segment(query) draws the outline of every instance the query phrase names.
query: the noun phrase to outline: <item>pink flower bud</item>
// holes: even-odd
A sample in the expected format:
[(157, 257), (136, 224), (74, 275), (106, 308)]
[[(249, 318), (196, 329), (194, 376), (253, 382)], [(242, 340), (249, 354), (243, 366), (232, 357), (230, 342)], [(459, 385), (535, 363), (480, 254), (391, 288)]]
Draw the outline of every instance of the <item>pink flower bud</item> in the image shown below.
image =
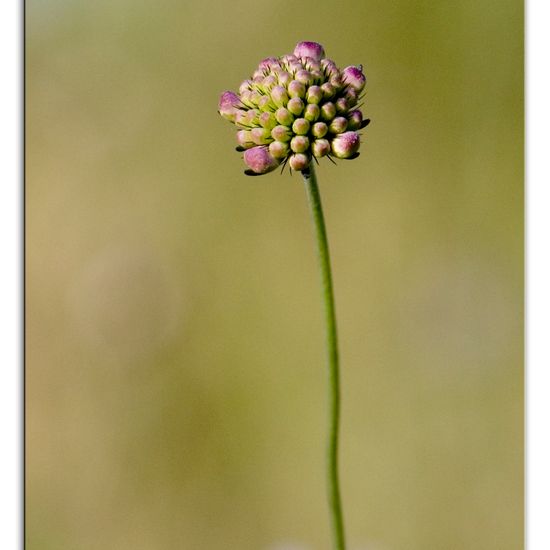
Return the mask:
[(358, 151), (360, 144), (360, 139), (358, 134), (354, 131), (348, 131), (336, 136), (332, 141), (332, 153), (338, 158), (346, 159), (352, 157)]
[(294, 55), (299, 58), (304, 58), (308, 57), (314, 60), (319, 61), (325, 56), (324, 48), (319, 44), (315, 42), (304, 41), (297, 44), (294, 51)]
[(256, 174), (264, 174), (274, 170), (280, 163), (280, 161), (272, 156), (266, 146), (257, 146), (244, 151), (244, 162), (250, 169), (250, 170)]
[(366, 78), (362, 71), (362, 66), (361, 65), (357, 66), (349, 66), (342, 70), (342, 76), (343, 82), (358, 92), (361, 92), (365, 86), (366, 82)]

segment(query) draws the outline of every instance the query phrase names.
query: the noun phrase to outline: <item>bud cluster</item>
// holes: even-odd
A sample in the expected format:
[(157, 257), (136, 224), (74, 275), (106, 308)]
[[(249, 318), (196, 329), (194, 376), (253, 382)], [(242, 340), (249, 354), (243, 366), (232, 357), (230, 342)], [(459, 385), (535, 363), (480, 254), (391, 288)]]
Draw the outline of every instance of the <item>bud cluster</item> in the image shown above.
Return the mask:
[(332, 60), (326, 58), (323, 46), (314, 42), (300, 42), (296, 47), (293, 54), (264, 59), (249, 79), (241, 83), (238, 93), (227, 91), (220, 96), (219, 114), (237, 126), (237, 151), (243, 151), (248, 176), (264, 174), (288, 163), (291, 169), (298, 171), (307, 171), (313, 158), (317, 159), (325, 156), (329, 158), (350, 159), (357, 157), (360, 144), (359, 130), (367, 125), (369, 120), (364, 120), (359, 104), (366, 82), (361, 66), (349, 66), (340, 70)]

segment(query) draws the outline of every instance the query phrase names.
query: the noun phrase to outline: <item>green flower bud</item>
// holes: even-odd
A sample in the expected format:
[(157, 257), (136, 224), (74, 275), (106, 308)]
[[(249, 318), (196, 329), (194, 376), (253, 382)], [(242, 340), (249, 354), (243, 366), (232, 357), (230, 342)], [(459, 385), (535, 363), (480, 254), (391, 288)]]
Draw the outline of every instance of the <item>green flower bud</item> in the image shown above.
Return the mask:
[(311, 72), (316, 71), (321, 71), (321, 62), (310, 57), (309, 57), (304, 60), (303, 59), (303, 64), (307, 70)]
[(316, 86), (310, 86), (307, 91), (306, 95), (306, 99), (308, 103), (313, 104), (319, 104), (323, 97), (323, 92), (321, 88), (321, 87), (314, 85)]
[(240, 127), (245, 127), (245, 128), (250, 126), (248, 118), (248, 111), (240, 110), (236, 113), (235, 118), (235, 124)]
[(310, 128), (310, 122), (304, 118), (299, 118), (294, 121), (294, 122), (292, 126), (292, 129), (296, 135), (306, 135), (308, 132)]
[(273, 141), (269, 146), (269, 152), (274, 158), (279, 159), (284, 159), (288, 154), (290, 149), (288, 143), (283, 142), (279, 141)]
[(307, 151), (309, 147), (309, 137), (302, 135), (296, 135), (291, 139), (290, 143), (290, 147), (293, 152), (298, 153), (303, 153)]
[(335, 96), (336, 90), (333, 85), (328, 82), (326, 82), (321, 85), (321, 89), (323, 94), (323, 97), (325, 100), (330, 99)]
[(341, 97), (339, 98), (338, 98), (335, 104), (337, 113), (340, 114), (346, 114), (349, 108), (348, 101), (345, 97)]
[(335, 89), (340, 90), (343, 86), (343, 82), (342, 78), (340, 74), (335, 74), (330, 77), (329, 81), (332, 86), (334, 86)]
[(348, 115), (348, 129), (351, 130), (357, 130), (361, 128), (361, 126), (363, 119), (362, 112), (359, 110), (352, 110)]
[(249, 101), (251, 102), (252, 106), (253, 107), (257, 107), (260, 99), (261, 99), (262, 95), (261, 93), (256, 90), (252, 90), (249, 95)]
[(304, 118), (310, 122), (314, 122), (319, 118), (320, 114), (320, 109), (318, 105), (314, 104), (308, 104), (305, 109), (304, 114)]
[(329, 122), (335, 117), (336, 113), (336, 108), (334, 104), (330, 102), (326, 102), (328, 103), (324, 103), (321, 107), (321, 118), (325, 121)]
[(272, 113), (266, 112), (262, 112), (259, 118), (259, 122), (262, 127), (267, 129), (270, 130), (276, 126), (277, 125), (277, 121), (274, 114)]
[(328, 127), (326, 123), (322, 122), (316, 122), (312, 127), (312, 133), (316, 138), (320, 138), (324, 137), (327, 133), (328, 131)]
[(312, 74), (308, 71), (304, 69), (303, 69), (296, 71), (295, 79), (300, 82), (304, 84), (306, 87), (312, 85), (314, 81)]
[(266, 93), (270, 90), (277, 84), (278, 80), (276, 76), (272, 74), (270, 74), (264, 78), (262, 82), (262, 88)]
[(286, 126), (290, 126), (294, 119), (294, 117), (287, 108), (281, 107), (275, 112), (275, 117), (277, 122), (282, 125)]
[(271, 136), (271, 131), (265, 128), (253, 128), (250, 132), (253, 142), (258, 145), (270, 144), (273, 139)]
[(337, 135), (332, 141), (331, 145), (333, 154), (338, 158), (346, 159), (352, 157), (358, 151), (360, 144), (360, 139), (358, 134), (354, 131), (347, 131), (347, 132)]
[(298, 153), (290, 156), (289, 161), (290, 168), (296, 171), (302, 171), (309, 167), (310, 161), (310, 157), (307, 155), (302, 153)]
[(237, 142), (238, 142), (240, 146), (247, 148), (254, 146), (254, 143), (252, 137), (251, 132), (247, 130), (241, 130), (237, 132)]
[(246, 112), (246, 119), (249, 126), (256, 126), (259, 124), (259, 120), (260, 112), (258, 109), (251, 109)]
[(322, 71), (316, 70), (312, 70), (311, 73), (313, 78), (313, 82), (317, 84), (321, 84), (325, 81), (325, 77)]
[(276, 107), (272, 100), (270, 96), (265, 95), (260, 98), (260, 99), (258, 103), (258, 106), (261, 111), (272, 111), (276, 109)]
[(303, 101), (299, 98), (295, 97), (295, 98), (290, 99), (287, 105), (287, 108), (290, 112), (296, 116), (298, 116), (302, 113), (304, 109), (304, 105)]
[(355, 89), (349, 86), (346, 89), (345, 94), (348, 104), (349, 107), (352, 107), (356, 105), (358, 100), (359, 94)]
[(278, 84), (286, 88), (288, 85), (293, 79), (292, 80), (292, 76), (289, 72), (285, 71), (283, 71), (278, 74)]
[(272, 156), (266, 146), (257, 146), (244, 151), (244, 161), (253, 173), (258, 174), (265, 174), (279, 167), (280, 161)]
[(271, 135), (276, 141), (286, 142), (290, 140), (292, 136), (292, 134), (289, 128), (283, 125), (279, 125), (274, 127), (271, 131)]
[(296, 80), (292, 80), (288, 85), (288, 95), (292, 98), (298, 97), (299, 98), (304, 98), (305, 96), (306, 89), (305, 85), (301, 82)]
[(286, 105), (289, 101), (289, 97), (285, 88), (281, 86), (275, 86), (271, 91), (271, 97), (274, 103), (277, 107), (281, 107)]
[(339, 134), (343, 133), (346, 129), (348, 124), (348, 120), (344, 117), (335, 117), (331, 122), (329, 126), (330, 133)]
[(317, 139), (312, 143), (311, 148), (313, 155), (318, 158), (325, 156), (329, 153), (331, 149), (330, 142), (326, 139)]

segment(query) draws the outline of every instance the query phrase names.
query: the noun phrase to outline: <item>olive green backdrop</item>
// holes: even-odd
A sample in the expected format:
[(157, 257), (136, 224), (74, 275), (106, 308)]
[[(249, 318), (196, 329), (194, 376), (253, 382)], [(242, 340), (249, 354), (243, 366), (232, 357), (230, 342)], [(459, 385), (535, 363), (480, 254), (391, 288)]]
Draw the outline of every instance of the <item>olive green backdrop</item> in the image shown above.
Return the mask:
[(331, 244), (341, 345), (343, 397), (341, 469), (349, 550), (521, 550), (523, 540), (523, 4), (519, 0), (477, 1), (252, 2), (27, 0), (26, 21), (26, 262), (26, 442), (26, 534), (28, 550), (292, 550), (329, 550), (324, 464), (326, 378), (317, 268), (306, 198), (299, 175), (245, 178), (232, 126), (216, 114), (220, 91), (236, 88), (263, 57), (291, 52), (297, 40), (318, 40), (339, 66), (362, 63), (368, 78), (365, 112), (373, 121), (364, 133), (360, 159), (335, 166), (325, 160), (318, 171)]

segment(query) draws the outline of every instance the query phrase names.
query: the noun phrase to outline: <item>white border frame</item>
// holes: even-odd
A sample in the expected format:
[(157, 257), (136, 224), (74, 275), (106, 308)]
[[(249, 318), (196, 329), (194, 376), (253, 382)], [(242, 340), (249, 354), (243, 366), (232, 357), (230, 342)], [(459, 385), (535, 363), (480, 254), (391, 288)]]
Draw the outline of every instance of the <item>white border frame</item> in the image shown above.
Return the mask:
[(0, 168), (3, 176), (0, 182), (0, 252), (3, 262), (0, 271), (0, 330), (2, 362), (0, 368), (0, 435), (3, 446), (0, 455), (0, 546), (7, 550), (23, 548), (23, 413), (23, 207), (23, 82), (23, 2), (8, 0), (0, 3), (0, 71), (3, 83), (0, 89)]

